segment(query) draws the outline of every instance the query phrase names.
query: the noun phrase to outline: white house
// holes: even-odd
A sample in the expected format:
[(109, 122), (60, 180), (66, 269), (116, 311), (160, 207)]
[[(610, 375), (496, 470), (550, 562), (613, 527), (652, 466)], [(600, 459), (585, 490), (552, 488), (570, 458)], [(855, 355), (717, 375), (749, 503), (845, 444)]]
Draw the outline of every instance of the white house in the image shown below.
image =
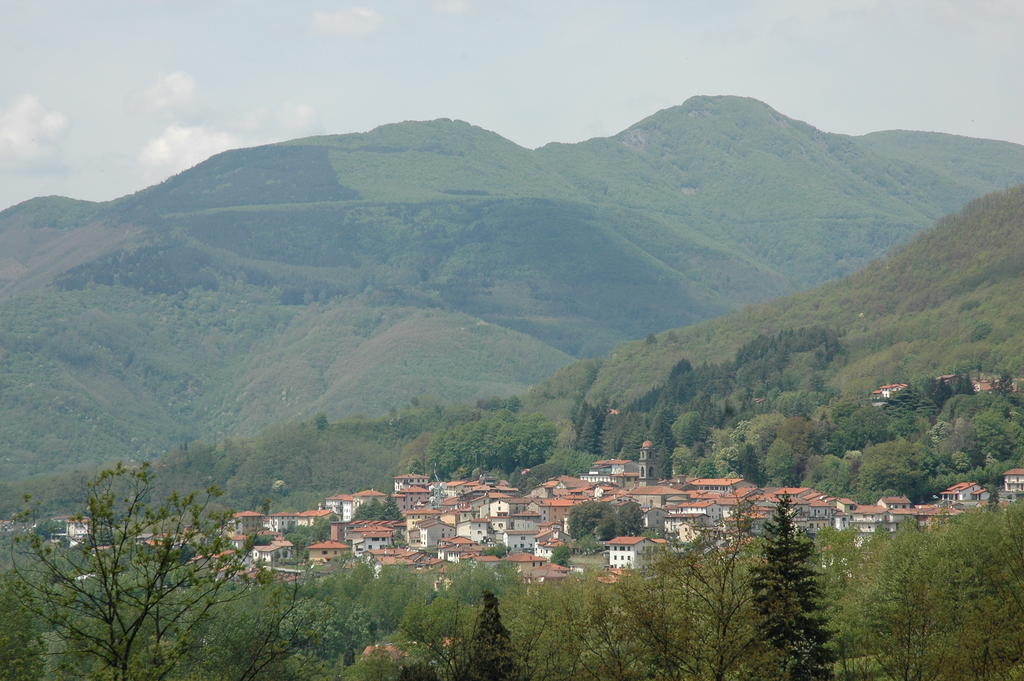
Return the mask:
[(348, 522), (352, 520), (355, 508), (355, 501), (353, 495), (347, 494), (339, 494), (326, 498), (324, 506), (331, 510), (340, 518), (342, 522)]
[(500, 535), (503, 543), (507, 546), (510, 552), (514, 552), (533, 553), (536, 542), (537, 530), (507, 530)]
[(294, 558), (294, 548), (291, 542), (279, 537), (266, 545), (254, 546), (250, 555), (254, 563), (271, 563)]
[(1010, 497), (1015, 497), (1020, 494), (1024, 493), (1024, 468), (1015, 468), (1006, 471), (1004, 474), (1004, 480), (1003, 491)]
[(952, 503), (977, 503), (985, 501), (989, 498), (989, 494), (987, 490), (976, 482), (960, 482), (951, 486), (939, 494), (940, 499), (945, 502)]
[(621, 536), (604, 543), (608, 546), (608, 565), (612, 568), (643, 568), (649, 563), (656, 547), (667, 545), (666, 540), (643, 537)]

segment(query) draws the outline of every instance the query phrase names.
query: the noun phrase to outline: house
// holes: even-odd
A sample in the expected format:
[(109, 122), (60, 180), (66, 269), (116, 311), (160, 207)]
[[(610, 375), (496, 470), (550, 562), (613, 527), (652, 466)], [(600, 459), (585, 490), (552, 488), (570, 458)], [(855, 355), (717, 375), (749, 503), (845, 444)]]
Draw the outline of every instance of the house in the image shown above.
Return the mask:
[(458, 562), (468, 555), (478, 555), (483, 551), (485, 547), (467, 538), (457, 536), (450, 539), (440, 540), (437, 545), (438, 551), (438, 558), (445, 561), (452, 562)]
[(233, 514), (234, 529), (233, 534), (254, 535), (260, 533), (264, 528), (264, 514), (253, 511), (242, 511)]
[(387, 548), (393, 546), (394, 534), (393, 530), (389, 529), (360, 529), (351, 531), (352, 537), (352, 547), (354, 556), (360, 556), (365, 552)]
[(266, 545), (254, 546), (251, 552), (251, 558), (254, 563), (274, 563), (294, 558), (294, 548), (291, 542), (279, 536)]
[(654, 549), (659, 546), (668, 546), (665, 540), (654, 539), (643, 537), (623, 536), (604, 542), (608, 549), (608, 567), (613, 568), (630, 568), (639, 569), (647, 566), (653, 556)]
[(442, 510), (430, 508), (417, 508), (401, 512), (405, 519), (406, 531), (410, 533), (422, 522), (430, 520), (440, 520), (440, 516), (444, 513)]
[(567, 517), (571, 509), (577, 502), (570, 499), (560, 498), (549, 498), (547, 499), (537, 499), (532, 501), (529, 508), (540, 514), (540, 518), (539, 523), (555, 522), (564, 528), (566, 524)]
[(687, 481), (686, 485), (690, 489), (694, 489), (708, 492), (731, 493), (735, 493), (738, 489), (746, 487), (754, 487), (754, 485), (742, 478), (695, 478)]
[(528, 582), (536, 583), (555, 582), (563, 581), (573, 570), (570, 568), (555, 564), (547, 563), (543, 565), (533, 567), (523, 572), (524, 579)]
[(1003, 475), (1004, 482), (1002, 491), (1010, 498), (1015, 498), (1019, 495), (1024, 494), (1024, 468), (1015, 468), (1006, 471)]
[(455, 527), (437, 520), (426, 520), (419, 523), (413, 530), (409, 532), (409, 546), (414, 548), (423, 549), (436, 547), (440, 540), (450, 539), (456, 536), (456, 531)]
[(296, 527), (310, 527), (319, 521), (329, 521), (334, 518), (336, 514), (331, 509), (323, 508), (304, 511), (299, 513), (296, 522)]
[(90, 531), (90, 522), (88, 518), (80, 517), (72, 517), (67, 520), (65, 532), (69, 543), (73, 546), (83, 543), (88, 536)]
[(692, 542), (706, 529), (711, 526), (711, 518), (705, 513), (696, 513), (672, 511), (666, 514), (664, 528), (665, 534), (676, 535), (683, 542)]
[(556, 548), (569, 545), (559, 539), (547, 539), (542, 541), (537, 541), (534, 547), (533, 553), (540, 558), (550, 561)]
[(490, 523), (488, 519), (473, 518), (459, 522), (456, 526), (456, 536), (467, 538), (475, 542), (484, 542), (490, 535)]
[(588, 472), (580, 476), (580, 480), (589, 483), (608, 483), (625, 486), (627, 482), (632, 486), (639, 477), (640, 466), (636, 461), (621, 459), (607, 459), (593, 462)]
[(307, 548), (309, 562), (325, 562), (350, 554), (351, 548), (349, 545), (341, 542), (331, 541), (330, 540), (310, 544)]
[(520, 573), (523, 574), (534, 568), (540, 567), (550, 564), (547, 559), (528, 553), (518, 552), (507, 555), (503, 560), (515, 565)]
[(389, 565), (397, 565), (411, 567), (417, 570), (441, 565), (443, 561), (416, 550), (399, 548), (391, 548), (365, 552), (362, 559), (374, 568), (375, 574), (379, 575), (382, 568)]
[(536, 531), (541, 522), (542, 514), (532, 511), (523, 511), (514, 513), (510, 516), (511, 522), (511, 529), (516, 530), (529, 530)]
[(912, 508), (913, 504), (906, 496), (884, 496), (879, 499), (876, 504), (877, 505), (887, 509), (907, 509)]
[(667, 513), (666, 509), (661, 507), (650, 508), (643, 512), (642, 521), (644, 529), (657, 530), (663, 530)]
[(856, 508), (848, 512), (845, 524), (861, 533), (872, 533), (884, 529), (887, 518), (887, 509), (881, 506), (871, 505), (858, 505)]
[(338, 494), (326, 498), (324, 506), (332, 511), (340, 518), (342, 522), (348, 522), (352, 520), (355, 509), (355, 500), (352, 494)]
[(975, 504), (986, 500), (990, 497), (988, 491), (976, 482), (959, 482), (940, 492), (939, 497), (942, 502), (951, 503)]
[(909, 384), (895, 383), (880, 386), (880, 387), (872, 391), (871, 396), (876, 401), (887, 401), (896, 393), (909, 387)]
[(507, 546), (510, 551), (532, 553), (536, 544), (537, 530), (507, 530), (500, 535), (502, 542)]
[(283, 533), (291, 531), (296, 527), (301, 516), (299, 512), (284, 511), (274, 513), (264, 518), (264, 529), (272, 533)]
[(429, 488), (429, 476), (412, 473), (394, 476), (394, 492), (397, 493), (403, 492), (407, 487), (414, 487)]
[(670, 486), (658, 485), (652, 486), (642, 486), (636, 487), (629, 491), (629, 496), (636, 501), (640, 506), (648, 508), (664, 508), (673, 498), (679, 498), (683, 496), (681, 491)]
[(407, 486), (400, 492), (393, 495), (398, 506), (401, 511), (409, 510), (429, 503), (431, 497), (431, 493), (429, 489), (425, 487), (413, 486)]

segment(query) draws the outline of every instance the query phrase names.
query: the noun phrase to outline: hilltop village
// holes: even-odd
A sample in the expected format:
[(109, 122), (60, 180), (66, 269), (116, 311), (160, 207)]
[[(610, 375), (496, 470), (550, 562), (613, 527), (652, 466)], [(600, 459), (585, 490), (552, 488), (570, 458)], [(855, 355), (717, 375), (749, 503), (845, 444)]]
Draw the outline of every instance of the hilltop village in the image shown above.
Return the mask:
[[(756, 535), (782, 496), (791, 499), (797, 526), (813, 538), (822, 528), (853, 529), (860, 533), (893, 532), (905, 522), (925, 526), (984, 504), (1014, 500), (1024, 492), (1024, 468), (1006, 470), (1002, 489), (989, 491), (975, 482), (963, 481), (949, 487), (928, 504), (914, 504), (905, 496), (883, 496), (870, 505), (828, 495), (809, 487), (758, 487), (741, 478), (655, 478), (654, 443), (645, 441), (636, 460), (610, 459), (595, 461), (587, 473), (578, 477), (560, 476), (524, 491), (494, 479), (431, 481), (427, 475), (411, 473), (396, 476), (390, 493), (371, 489), (327, 497), (318, 509), (266, 514), (250, 510), (235, 513), (230, 537), (237, 550), (251, 544), (249, 562), (286, 571), (318, 564), (362, 559), (374, 566), (402, 565), (420, 569), (465, 561), (514, 563), (526, 579), (540, 582), (558, 580), (580, 568), (572, 558), (587, 551), (573, 536), (593, 533), (593, 527), (576, 527), (608, 512), (632, 519), (632, 532), (591, 543), (589, 554), (604, 558), (585, 564), (610, 570), (644, 567), (658, 546), (679, 546), (692, 541), (702, 532), (723, 532), (740, 527)], [(299, 528), (329, 528), (329, 537), (298, 546), (286, 537)], [(396, 509), (399, 517), (391, 519), (360, 518), (367, 506)], [(72, 545), (88, 531), (87, 521), (69, 521), (67, 535)]]

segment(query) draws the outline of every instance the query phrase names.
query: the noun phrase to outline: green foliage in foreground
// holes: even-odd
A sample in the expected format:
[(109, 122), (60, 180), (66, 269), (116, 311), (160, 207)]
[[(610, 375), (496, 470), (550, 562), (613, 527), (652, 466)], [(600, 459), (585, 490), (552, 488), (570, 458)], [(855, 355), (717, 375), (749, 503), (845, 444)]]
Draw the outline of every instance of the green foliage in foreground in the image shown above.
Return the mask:
[[(357, 563), (294, 583), (258, 582), (246, 588), (219, 582), (222, 596), (191, 629), (169, 628), (165, 647), (147, 645), (158, 630), (145, 625), (139, 629), (139, 651), (113, 676), (104, 669), (103, 638), (68, 636), (67, 631), (94, 632), (87, 624), (89, 613), (109, 612), (116, 622), (127, 621), (148, 598), (178, 602), (206, 582), (193, 579), (175, 585), (159, 580), (114, 600), (91, 587), (91, 580), (129, 581), (159, 564), (160, 551), (135, 547), (136, 558), (108, 575), (93, 571), (88, 579), (39, 584), (32, 574), (48, 560), (87, 560), (94, 551), (52, 546), (14, 574), (0, 575), (0, 599), (6, 616), (0, 622), (0, 654), (6, 678), (28, 681), (41, 678), (195, 681), (255, 681), (284, 678), (305, 681), (435, 678), (441, 681), (512, 678), (522, 681), (613, 681), (666, 678), (688, 681), (821, 678), (831, 675), (851, 681), (894, 681), (1016, 678), (1024, 669), (1024, 580), (1024, 505), (1009, 505), (938, 519), (928, 529), (910, 525), (866, 538), (849, 531), (822, 530), (814, 544), (778, 526), (763, 539), (750, 539), (740, 521), (723, 533), (706, 536), (678, 552), (658, 552), (650, 568), (612, 580), (598, 574), (572, 576), (562, 583), (524, 584), (512, 565), (449, 565), (443, 575)], [(97, 599), (33, 599), (38, 588), (83, 590)], [(823, 628), (805, 642), (822, 647), (815, 666), (806, 667), (808, 647), (792, 645), (811, 631), (809, 621)], [(393, 644), (400, 652), (394, 657), (386, 649), (359, 655), (370, 644)], [(170, 527), (165, 544), (174, 549), (173, 532), (190, 530), (191, 526)], [(795, 625), (782, 644), (771, 633)], [(167, 570), (193, 570), (192, 564), (171, 562)], [(123, 508), (128, 519), (144, 512)], [(108, 551), (91, 560), (114, 560)]]

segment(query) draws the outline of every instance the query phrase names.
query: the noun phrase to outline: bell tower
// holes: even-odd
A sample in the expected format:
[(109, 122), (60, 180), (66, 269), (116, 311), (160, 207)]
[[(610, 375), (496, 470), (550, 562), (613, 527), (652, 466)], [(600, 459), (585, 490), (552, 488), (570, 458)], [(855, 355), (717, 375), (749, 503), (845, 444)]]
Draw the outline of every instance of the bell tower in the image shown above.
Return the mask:
[(656, 458), (653, 450), (654, 446), (653, 442), (649, 440), (645, 440), (641, 446), (639, 457), (639, 477), (638, 484), (642, 486), (653, 485), (657, 480), (657, 473)]

